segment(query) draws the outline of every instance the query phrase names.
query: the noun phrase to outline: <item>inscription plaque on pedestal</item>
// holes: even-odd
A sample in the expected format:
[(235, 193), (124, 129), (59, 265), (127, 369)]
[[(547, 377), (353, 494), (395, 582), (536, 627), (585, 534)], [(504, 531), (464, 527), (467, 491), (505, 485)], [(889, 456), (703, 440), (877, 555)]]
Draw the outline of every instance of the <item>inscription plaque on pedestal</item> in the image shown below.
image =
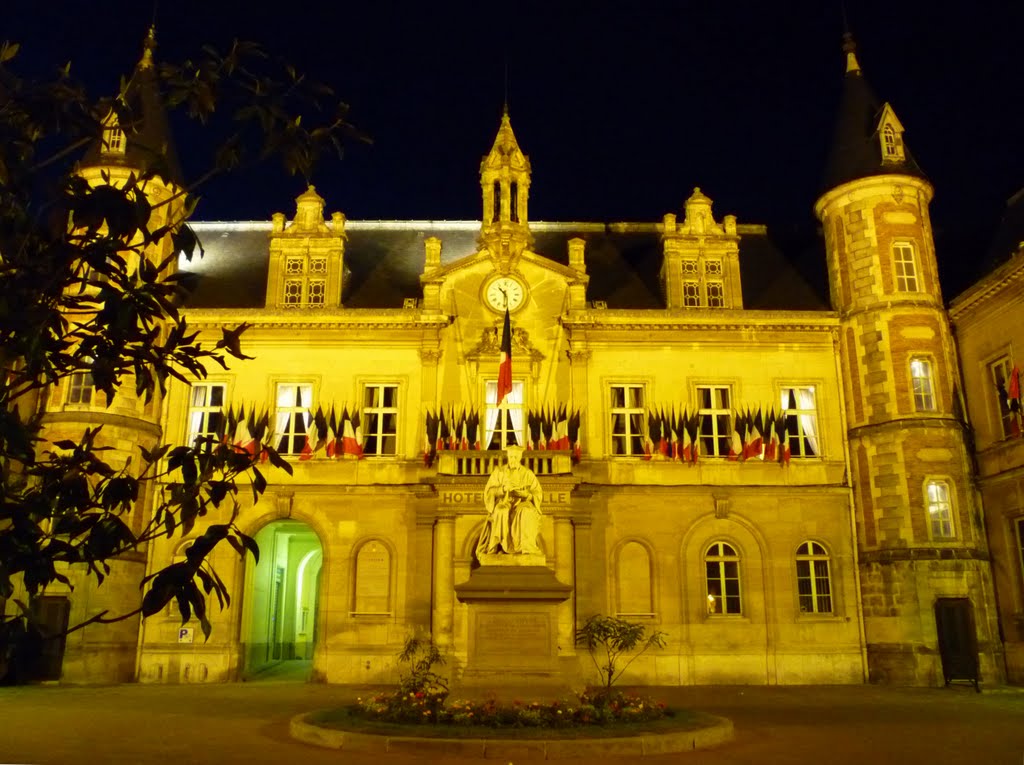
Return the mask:
[(552, 630), (550, 614), (533, 612), (517, 613), (497, 613), (484, 611), (475, 613), (474, 638), (473, 645), (475, 657), (480, 659), (512, 657), (520, 664), (522, 657), (546, 657), (552, 654), (551, 638)]

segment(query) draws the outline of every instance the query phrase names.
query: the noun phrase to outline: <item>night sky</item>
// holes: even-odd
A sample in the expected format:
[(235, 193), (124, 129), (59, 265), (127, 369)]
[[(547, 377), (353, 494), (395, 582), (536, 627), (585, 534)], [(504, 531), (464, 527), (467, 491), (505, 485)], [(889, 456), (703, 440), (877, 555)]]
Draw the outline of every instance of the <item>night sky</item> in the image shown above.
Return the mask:
[[(225, 48), (234, 37), (255, 40), (334, 88), (352, 106), (351, 120), (375, 140), (372, 146), (352, 144), (342, 162), (330, 161), (313, 177), (330, 210), (340, 209), (351, 219), (479, 219), (478, 167), (499, 125), (508, 60), (511, 119), (521, 146), (532, 161), (531, 220), (654, 221), (678, 209), (696, 185), (714, 200), (716, 216), (734, 212), (742, 223), (767, 223), (794, 260), (823, 258), (815, 249), (813, 212), (838, 105), (844, 61), (840, 49), (843, 26), (840, 2), (748, 3), (703, 2), (393, 3), (389, 2), (331, 3), (310, 14), (311, 3), (253, 4), (241, 14), (242, 4), (162, 0), (157, 14), (158, 58), (181, 60), (208, 42)], [(1024, 56), (1021, 52), (1024, 4), (1015, 0), (967, 4), (846, 0), (863, 71), (881, 100), (891, 102), (905, 127), (907, 144), (936, 187), (933, 214), (947, 299), (976, 275), (1008, 197), (1024, 186)], [(72, 60), (73, 71), (100, 95), (110, 91), (137, 60), (153, 6), (149, 2), (8, 2), (0, 36), (23, 43), (23, 67), (37, 71)], [(266, 220), (275, 211), (292, 212), (303, 182), (268, 168), (209, 185), (196, 218)], [(203, 171), (189, 148), (202, 139), (183, 129), (188, 141), (178, 141), (187, 175)]]

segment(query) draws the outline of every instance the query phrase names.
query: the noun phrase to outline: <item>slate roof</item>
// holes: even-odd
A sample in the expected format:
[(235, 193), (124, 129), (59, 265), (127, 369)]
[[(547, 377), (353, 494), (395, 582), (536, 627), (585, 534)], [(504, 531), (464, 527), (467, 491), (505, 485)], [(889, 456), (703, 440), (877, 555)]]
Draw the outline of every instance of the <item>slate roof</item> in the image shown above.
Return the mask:
[[(419, 278), (425, 262), (424, 239), (434, 235), (442, 241), (442, 265), (446, 265), (476, 253), (480, 222), (412, 221), (347, 221), (343, 305), (349, 308), (401, 308), (405, 298), (422, 297)], [(609, 308), (636, 309), (665, 308), (659, 280), (662, 255), (661, 238), (655, 224), (535, 223), (530, 224), (535, 240), (531, 250), (565, 266), (568, 262), (568, 241), (576, 236), (586, 240), (586, 268), (590, 278), (587, 300), (605, 300)], [(193, 223), (205, 251), (204, 258), (180, 263), (180, 270), (197, 274), (197, 284), (186, 305), (197, 308), (263, 308), (269, 265), (269, 222)], [(828, 302), (809, 285), (761, 228), (740, 226), (740, 264), (744, 306), (749, 309), (802, 310), (828, 310)]]
[[(904, 141), (904, 162), (882, 161), (877, 128), (883, 107), (864, 77), (858, 65), (852, 68), (848, 65), (844, 78), (842, 95), (833, 139), (822, 188), (823, 192), (850, 181), (866, 177), (889, 174), (902, 174), (926, 178)], [(844, 38), (844, 52), (851, 55), (856, 51), (851, 35), (847, 34)]]
[(993, 238), (988, 254), (986, 271), (990, 271), (1007, 261), (1019, 251), (1024, 243), (1024, 189), (1021, 189), (1008, 200), (1003, 216)]

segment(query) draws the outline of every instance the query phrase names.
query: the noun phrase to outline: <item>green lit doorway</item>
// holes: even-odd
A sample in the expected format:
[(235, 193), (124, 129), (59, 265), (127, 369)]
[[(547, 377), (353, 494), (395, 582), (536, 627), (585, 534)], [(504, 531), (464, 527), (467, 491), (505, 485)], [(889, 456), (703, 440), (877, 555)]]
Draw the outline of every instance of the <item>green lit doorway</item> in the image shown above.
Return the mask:
[(260, 563), (253, 565), (250, 559), (246, 568), (241, 631), (242, 677), (247, 680), (305, 680), (311, 672), (313, 653), (318, 631), (317, 618), (323, 552), (321, 542), (313, 530), (302, 521), (284, 520), (270, 523), (254, 535), (260, 550)]

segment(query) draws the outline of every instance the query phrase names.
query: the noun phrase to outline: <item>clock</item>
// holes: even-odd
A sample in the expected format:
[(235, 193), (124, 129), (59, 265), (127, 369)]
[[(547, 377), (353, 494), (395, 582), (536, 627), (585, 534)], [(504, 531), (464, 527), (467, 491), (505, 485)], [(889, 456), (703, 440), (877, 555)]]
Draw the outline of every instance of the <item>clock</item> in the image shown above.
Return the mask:
[(507, 307), (510, 312), (514, 312), (524, 304), (526, 296), (526, 290), (523, 284), (517, 279), (511, 276), (499, 276), (488, 282), (484, 288), (484, 300), (491, 309), (498, 312), (503, 312)]

